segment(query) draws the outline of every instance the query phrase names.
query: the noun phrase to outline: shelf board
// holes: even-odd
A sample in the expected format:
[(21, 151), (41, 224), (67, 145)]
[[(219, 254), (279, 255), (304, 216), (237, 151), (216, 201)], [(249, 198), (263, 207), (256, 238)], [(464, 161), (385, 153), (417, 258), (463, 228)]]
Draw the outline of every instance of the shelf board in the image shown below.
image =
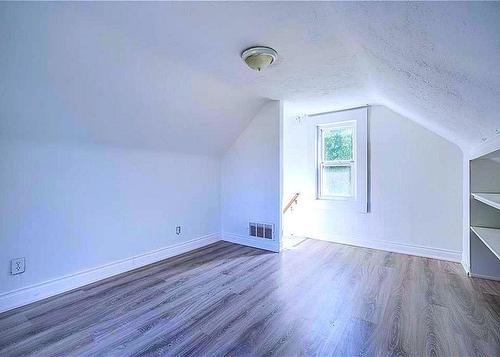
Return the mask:
[(500, 210), (500, 193), (472, 193), (472, 196), (477, 200), (493, 207)]
[(471, 226), (471, 230), (476, 234), (478, 238), (482, 240), (485, 245), (495, 254), (498, 259), (500, 259), (500, 229)]

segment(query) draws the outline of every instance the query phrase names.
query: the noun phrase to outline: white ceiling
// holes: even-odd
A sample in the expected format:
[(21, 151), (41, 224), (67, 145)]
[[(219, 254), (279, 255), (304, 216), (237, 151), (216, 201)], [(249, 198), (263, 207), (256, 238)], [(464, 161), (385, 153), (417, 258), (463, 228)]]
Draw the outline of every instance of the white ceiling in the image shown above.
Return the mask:
[[(278, 3), (190, 3), (0, 3), (0, 135), (5, 138), (68, 142), (87, 142), (134, 148), (169, 150), (216, 155), (224, 151), (268, 99), (289, 100), (306, 112), (342, 108), (363, 104), (384, 104), (429, 128), (466, 149), (495, 139), (500, 133), (500, 3)], [(268, 45), (279, 51), (278, 63), (261, 74), (247, 69), (239, 57), (241, 51), (252, 45)]]

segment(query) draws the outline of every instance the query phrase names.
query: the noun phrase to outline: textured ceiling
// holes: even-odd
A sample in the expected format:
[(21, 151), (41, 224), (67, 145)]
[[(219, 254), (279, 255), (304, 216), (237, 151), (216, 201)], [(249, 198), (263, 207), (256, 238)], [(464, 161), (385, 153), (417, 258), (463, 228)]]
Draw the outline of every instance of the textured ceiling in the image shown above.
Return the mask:
[[(500, 133), (500, 3), (301, 3), (297, 2), (283, 3), (189, 3), (0, 3), (0, 134), (3, 138), (48, 141), (87, 142), (134, 148), (173, 150), (195, 153), (219, 154), (225, 150), (268, 99), (289, 100), (306, 112), (326, 110), (364, 104), (384, 104), (467, 149), (495, 139)], [(280, 56), (276, 65), (261, 73), (250, 71), (238, 58), (241, 51), (250, 45), (267, 45), (275, 48)]]

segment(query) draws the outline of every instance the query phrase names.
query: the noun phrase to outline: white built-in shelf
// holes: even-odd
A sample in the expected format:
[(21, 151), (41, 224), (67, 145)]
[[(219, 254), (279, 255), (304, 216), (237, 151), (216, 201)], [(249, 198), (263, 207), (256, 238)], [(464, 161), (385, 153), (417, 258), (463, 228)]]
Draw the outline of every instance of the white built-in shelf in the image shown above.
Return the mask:
[(471, 226), (471, 230), (476, 234), (478, 238), (482, 240), (485, 245), (495, 254), (498, 259), (500, 259), (500, 229), (494, 228), (487, 228), (483, 227)]
[(493, 207), (500, 210), (500, 193), (472, 193), (472, 196), (477, 200)]

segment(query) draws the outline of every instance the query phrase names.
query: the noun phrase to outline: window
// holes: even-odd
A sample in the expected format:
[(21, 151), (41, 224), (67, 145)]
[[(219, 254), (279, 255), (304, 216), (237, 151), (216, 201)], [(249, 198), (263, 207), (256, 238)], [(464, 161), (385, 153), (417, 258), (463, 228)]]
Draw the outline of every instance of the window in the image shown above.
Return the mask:
[(317, 197), (321, 199), (333, 199), (337, 198), (350, 199), (354, 199), (356, 195), (356, 122), (351, 121), (332, 124), (317, 125)]
[(307, 129), (306, 152), (304, 172), (298, 170), (299, 176), (297, 185), (303, 185), (304, 197), (309, 197), (314, 200), (313, 206), (323, 209), (343, 209), (365, 213), (369, 210), (368, 183), (368, 129), (369, 107), (363, 107), (315, 114), (311, 114), (303, 122)]

